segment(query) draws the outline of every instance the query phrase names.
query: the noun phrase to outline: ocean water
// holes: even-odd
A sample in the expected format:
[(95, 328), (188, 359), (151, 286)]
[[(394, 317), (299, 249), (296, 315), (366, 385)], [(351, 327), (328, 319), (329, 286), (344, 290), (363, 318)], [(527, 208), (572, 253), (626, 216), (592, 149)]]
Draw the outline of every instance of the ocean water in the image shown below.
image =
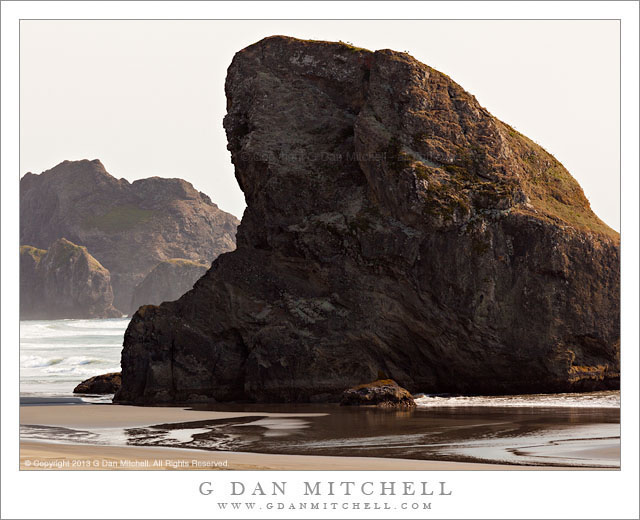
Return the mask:
[(87, 378), (97, 375), (120, 370), (120, 358), (124, 334), (130, 319), (76, 320), (20, 321), (20, 395), (24, 397), (70, 397), (76, 385)]
[(603, 408), (620, 409), (620, 391), (602, 391), (600, 392), (575, 393), (541, 394), (495, 396), (453, 396), (421, 395), (415, 398), (417, 406), (426, 408), (481, 407), (522, 408)]

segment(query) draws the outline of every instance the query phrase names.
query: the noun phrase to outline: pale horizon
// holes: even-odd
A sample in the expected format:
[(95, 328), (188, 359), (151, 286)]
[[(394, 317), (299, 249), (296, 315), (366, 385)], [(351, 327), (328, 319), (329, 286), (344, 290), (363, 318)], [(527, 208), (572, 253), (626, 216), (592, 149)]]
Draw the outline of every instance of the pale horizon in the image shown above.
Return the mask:
[(21, 21), (21, 86), (20, 177), (29, 172), (39, 174), (66, 160), (99, 159), (112, 176), (133, 181), (151, 176), (183, 178), (208, 195), (220, 208), (241, 218), (245, 207), (244, 197), (236, 182), (221, 121), (227, 111), (224, 84), (227, 68), (237, 51), (270, 35), (281, 34), (307, 39), (344, 41), (373, 50), (388, 48), (405, 52), (446, 74), (477, 98), (481, 105), (553, 154), (580, 183), (595, 213), (613, 229), (620, 231), (619, 25), (617, 21), (193, 21), (31, 21)]

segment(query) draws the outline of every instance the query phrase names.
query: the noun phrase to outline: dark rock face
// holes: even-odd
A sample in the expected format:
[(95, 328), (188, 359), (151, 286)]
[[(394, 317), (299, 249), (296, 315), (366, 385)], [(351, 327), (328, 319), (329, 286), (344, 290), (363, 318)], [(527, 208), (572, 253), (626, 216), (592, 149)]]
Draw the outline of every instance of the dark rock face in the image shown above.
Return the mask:
[(104, 318), (122, 317), (122, 313), (113, 306), (113, 293), (110, 280), (110, 272), (88, 253), (87, 249), (62, 238), (54, 242), (47, 251), (29, 246), (20, 246), (21, 295), (20, 302), (20, 319)]
[(401, 387), (393, 380), (386, 379), (384, 380), (378, 380), (371, 383), (356, 386), (345, 391), (342, 396), (341, 405), (348, 406), (372, 405), (387, 408), (411, 408), (416, 406), (412, 396), (407, 390)]
[(404, 54), (386, 50), (372, 52), (342, 44), (271, 37), (238, 52), (229, 68), (226, 84), (228, 112), (224, 122), (236, 175), (248, 205), (238, 230), (236, 251), (220, 256), (193, 289), (176, 302), (140, 308), (127, 329), (122, 357), (123, 385), (115, 401), (147, 404), (188, 400), (190, 394), (211, 396), (217, 400), (304, 401), (326, 394), (338, 400), (344, 388), (375, 379), (380, 370), (412, 392), (490, 394), (589, 390), (618, 387), (619, 381), (619, 236), (596, 217), (578, 184), (552, 155), (490, 114), (450, 78)]
[(158, 305), (163, 302), (176, 300), (183, 294), (192, 288), (194, 284), (207, 270), (210, 266), (184, 259), (170, 259), (157, 265), (134, 289), (132, 303), (132, 308), (137, 309), (146, 304)]
[(117, 392), (121, 386), (121, 372), (116, 372), (114, 373), (108, 373), (92, 377), (82, 382), (74, 388), (73, 393), (80, 394), (111, 394)]
[(198, 262), (211, 262), (218, 254), (235, 249), (235, 234), (238, 221), (235, 217), (220, 210), (206, 195), (195, 190), (191, 184), (181, 179), (147, 178), (130, 183), (124, 179), (118, 180), (109, 174), (98, 160), (66, 161), (39, 175), (27, 173), (20, 181), (20, 243), (45, 248), (56, 239), (63, 237), (83, 246), (111, 272), (116, 307), (126, 313), (133, 313), (132, 298), (134, 288), (158, 263), (173, 258), (183, 258)]

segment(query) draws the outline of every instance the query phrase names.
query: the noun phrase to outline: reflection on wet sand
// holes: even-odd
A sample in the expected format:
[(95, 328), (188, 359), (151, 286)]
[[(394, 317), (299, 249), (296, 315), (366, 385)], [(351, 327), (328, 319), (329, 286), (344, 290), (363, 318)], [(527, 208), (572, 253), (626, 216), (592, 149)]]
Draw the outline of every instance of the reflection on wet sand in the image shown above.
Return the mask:
[[(44, 432), (32, 426), (23, 426), (22, 437), (54, 440), (116, 445), (153, 446), (279, 454), (383, 457), (413, 459), (560, 466), (619, 467), (619, 410), (614, 408), (568, 408), (442, 407), (395, 411), (366, 408), (340, 407), (336, 405), (233, 405), (211, 406), (206, 410), (243, 412), (247, 415), (219, 419), (171, 423), (131, 428), (95, 428), (82, 432), (66, 428), (50, 429)], [(280, 413), (286, 416), (265, 416), (266, 413)]]

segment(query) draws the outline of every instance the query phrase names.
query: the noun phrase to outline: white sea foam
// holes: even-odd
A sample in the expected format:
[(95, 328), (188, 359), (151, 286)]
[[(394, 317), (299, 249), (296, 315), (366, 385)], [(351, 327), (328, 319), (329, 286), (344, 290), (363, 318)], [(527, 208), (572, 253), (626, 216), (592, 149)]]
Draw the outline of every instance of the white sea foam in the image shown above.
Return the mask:
[(98, 375), (104, 373), (120, 371), (120, 367), (114, 366), (110, 366), (106, 368), (102, 365), (100, 369), (81, 367), (83, 366), (57, 366), (55, 367), (48, 367), (43, 370), (44, 373), (54, 375), (74, 375), (90, 377), (94, 375)]
[(33, 368), (46, 367), (57, 364), (63, 361), (63, 358), (45, 358), (40, 356), (30, 355), (21, 356), (20, 361), (20, 368)]
[(22, 395), (70, 395), (74, 387), (83, 380), (96, 375), (120, 370), (119, 366), (124, 332), (129, 322), (129, 319), (111, 319), (107, 320), (64, 320), (42, 321), (22, 321), (20, 329), (20, 375)]
[(539, 394), (504, 396), (460, 396), (448, 397), (424, 395), (415, 399), (417, 406), (424, 407), (513, 407), (562, 408), (566, 407), (581, 408), (620, 408), (620, 393), (616, 391), (603, 391), (601, 392), (553, 394)]

